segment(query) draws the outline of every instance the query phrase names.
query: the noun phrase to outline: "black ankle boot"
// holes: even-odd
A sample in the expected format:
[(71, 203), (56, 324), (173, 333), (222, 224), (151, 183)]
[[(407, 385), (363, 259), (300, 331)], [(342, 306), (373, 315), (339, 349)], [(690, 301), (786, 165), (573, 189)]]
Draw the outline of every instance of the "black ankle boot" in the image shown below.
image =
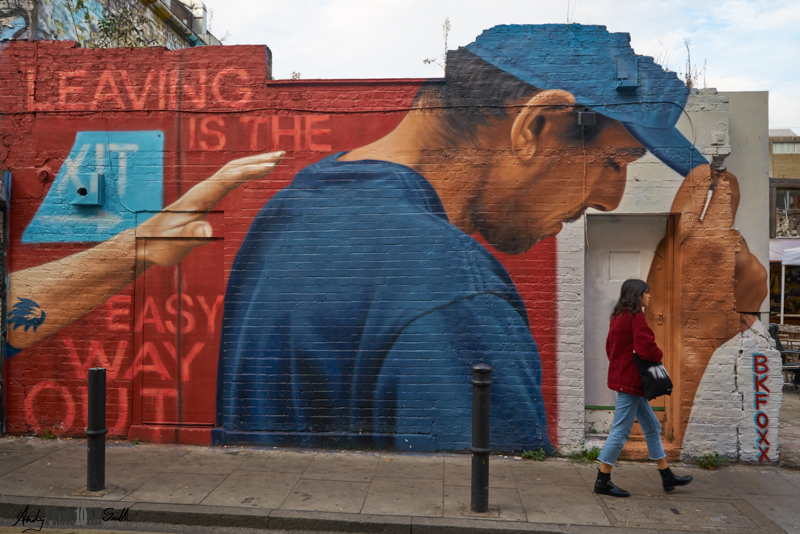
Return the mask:
[(690, 476), (678, 476), (674, 475), (668, 466), (665, 470), (659, 470), (662, 478), (664, 489), (667, 493), (673, 491), (676, 486), (683, 486), (688, 484), (694, 479)]
[(626, 491), (619, 488), (610, 481), (610, 473), (603, 473), (598, 468), (598, 476), (595, 483), (594, 492), (600, 494), (608, 495), (618, 497), (628, 497), (630, 494)]

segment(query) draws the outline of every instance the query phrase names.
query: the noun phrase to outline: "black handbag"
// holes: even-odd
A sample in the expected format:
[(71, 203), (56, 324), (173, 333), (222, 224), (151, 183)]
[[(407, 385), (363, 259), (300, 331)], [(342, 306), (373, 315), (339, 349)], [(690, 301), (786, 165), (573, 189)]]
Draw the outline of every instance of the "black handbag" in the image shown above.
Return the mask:
[(663, 364), (648, 361), (641, 358), (634, 352), (634, 359), (639, 372), (645, 396), (648, 400), (652, 400), (663, 395), (671, 395), (673, 384)]

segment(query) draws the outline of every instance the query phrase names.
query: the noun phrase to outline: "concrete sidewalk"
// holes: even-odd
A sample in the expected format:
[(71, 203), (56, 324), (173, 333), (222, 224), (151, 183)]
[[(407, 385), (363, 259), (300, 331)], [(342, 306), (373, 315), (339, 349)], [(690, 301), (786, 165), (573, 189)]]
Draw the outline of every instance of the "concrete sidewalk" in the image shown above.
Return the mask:
[(108, 442), (107, 447), (106, 491), (100, 496), (86, 492), (86, 440), (49, 440), (14, 437), (0, 439), (0, 518), (7, 527), (28, 504), (30, 511), (102, 507), (120, 513), (128, 507), (131, 522), (234, 526), (279, 529), (342, 530), (353, 532), (552, 532), (666, 532), (670, 531), (747, 532), (799, 532), (800, 523), (800, 472), (779, 467), (731, 466), (708, 472), (692, 466), (677, 466), (676, 473), (693, 475), (693, 484), (665, 494), (655, 465), (620, 461), (611, 479), (633, 495), (626, 499), (596, 496), (592, 491), (597, 465), (581, 465), (554, 458), (539, 462), (499, 456), (491, 457), (490, 504), (500, 507), (497, 517), (474, 517), (467, 514), (470, 497), (470, 459), (469, 455), (368, 453), (233, 447), (228, 448)]

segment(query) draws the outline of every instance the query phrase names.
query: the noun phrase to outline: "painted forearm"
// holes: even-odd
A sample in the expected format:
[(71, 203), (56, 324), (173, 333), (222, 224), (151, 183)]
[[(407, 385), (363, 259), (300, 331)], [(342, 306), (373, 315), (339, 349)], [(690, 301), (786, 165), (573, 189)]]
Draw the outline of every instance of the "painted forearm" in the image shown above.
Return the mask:
[(10, 275), (9, 293), (8, 342), (14, 348), (21, 349), (53, 333), (84, 315), (129, 284), (145, 267), (141, 261), (137, 269), (137, 258), (135, 230), (128, 230), (107, 241), (87, 250), (50, 263), (16, 272)]

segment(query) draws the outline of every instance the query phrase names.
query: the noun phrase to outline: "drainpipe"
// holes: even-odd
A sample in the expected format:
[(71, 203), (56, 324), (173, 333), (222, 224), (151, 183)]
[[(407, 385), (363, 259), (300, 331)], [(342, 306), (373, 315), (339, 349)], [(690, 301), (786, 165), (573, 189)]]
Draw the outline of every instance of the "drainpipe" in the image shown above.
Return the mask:
[(176, 17), (165, 3), (161, 0), (139, 0), (144, 4), (154, 11), (158, 16), (169, 24), (190, 43), (191, 47), (205, 45), (205, 42), (180, 20)]

